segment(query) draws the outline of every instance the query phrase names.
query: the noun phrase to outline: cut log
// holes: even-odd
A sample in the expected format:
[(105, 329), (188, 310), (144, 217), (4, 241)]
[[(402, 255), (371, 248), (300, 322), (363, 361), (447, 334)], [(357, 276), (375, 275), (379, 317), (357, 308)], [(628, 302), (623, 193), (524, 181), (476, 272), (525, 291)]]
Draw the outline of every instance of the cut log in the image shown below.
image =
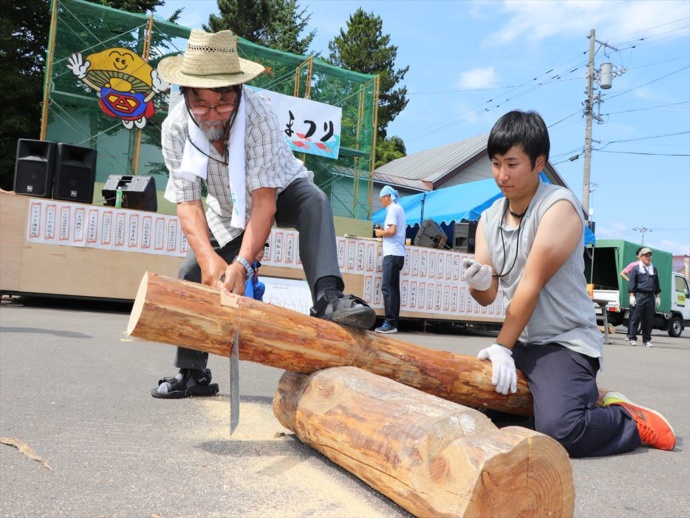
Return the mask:
[(219, 289), (149, 273), (142, 280), (131, 314), (127, 331), (129, 335), (149, 341), (166, 343), (227, 357), (236, 332), (239, 333), (239, 359), (304, 374), (309, 374), (328, 367), (355, 366), (445, 399), (476, 408), (484, 408), (519, 415), (532, 416), (532, 397), (524, 377), (518, 372), (518, 392), (507, 396), (496, 393), (491, 381), (491, 364), (473, 357), (417, 346), (377, 333), (356, 330), (304, 315), (288, 309), (229, 294), (221, 306)]
[(421, 392), (396, 382), (353, 367), (337, 367), (318, 371), (310, 376), (287, 372), (281, 378), (273, 402), (274, 412), (279, 421), (300, 439), (416, 516), (443, 517), (569, 517), (574, 513), (574, 484), (568, 454), (557, 441), (540, 433), (521, 427), (496, 428), (486, 416), (477, 411)]

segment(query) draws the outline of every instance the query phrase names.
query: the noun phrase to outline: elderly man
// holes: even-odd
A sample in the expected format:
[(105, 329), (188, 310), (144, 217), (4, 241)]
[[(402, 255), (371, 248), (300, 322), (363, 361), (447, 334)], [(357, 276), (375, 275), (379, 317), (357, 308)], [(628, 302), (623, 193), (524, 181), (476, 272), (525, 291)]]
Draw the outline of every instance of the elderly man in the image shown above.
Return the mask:
[[(253, 275), (251, 261), (264, 246), (274, 223), (279, 227), (294, 228), (300, 232), (300, 256), (313, 298), (312, 316), (361, 329), (369, 329), (375, 323), (375, 313), (363, 300), (343, 293), (344, 283), (338, 266), (335, 233), (331, 208), (327, 197), (313, 182), (313, 173), (294, 157), (280, 130), (276, 116), (256, 92), (242, 85), (262, 74), (264, 66), (238, 57), (235, 37), (230, 30), (211, 34), (193, 29), (184, 55), (162, 59), (158, 69), (160, 76), (170, 83), (179, 85), (184, 100), (172, 109), (163, 124), (162, 145), (165, 162), (170, 174), (165, 197), (177, 205), (177, 214), (191, 248), (181, 267), (178, 277), (243, 294), (246, 280)], [(211, 372), (206, 367), (208, 354), (178, 347), (175, 364), (180, 370), (176, 376), (161, 379), (151, 395), (160, 398), (176, 398), (216, 394), (219, 386), (211, 383)], [(208, 209), (204, 212), (202, 201), (202, 183), (206, 185)]]

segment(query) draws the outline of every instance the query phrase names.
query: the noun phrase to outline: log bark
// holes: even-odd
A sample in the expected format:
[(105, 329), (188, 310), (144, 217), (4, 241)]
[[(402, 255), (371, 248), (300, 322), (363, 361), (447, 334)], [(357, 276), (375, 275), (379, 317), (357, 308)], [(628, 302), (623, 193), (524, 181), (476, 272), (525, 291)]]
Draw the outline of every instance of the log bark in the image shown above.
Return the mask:
[(519, 415), (532, 416), (532, 397), (524, 377), (518, 372), (518, 392), (507, 396), (496, 393), (491, 381), (491, 364), (472, 357), (418, 346), (376, 333), (356, 330), (248, 298), (228, 294), (221, 306), (219, 289), (199, 284), (147, 273), (142, 280), (131, 314), (127, 331), (129, 335), (146, 340), (180, 346), (227, 357), (236, 332), (240, 334), (238, 341), (240, 359), (304, 374), (330, 367), (355, 366), (445, 399), (476, 408), (484, 408)]
[(426, 394), (390, 380), (353, 367), (339, 367), (321, 370), (309, 376), (287, 372), (281, 378), (273, 402), (274, 412), (279, 421), (300, 439), (416, 516), (443, 517), (569, 517), (574, 513), (574, 486), (568, 454), (557, 441), (540, 433), (520, 427), (496, 428), (486, 416), (475, 410)]

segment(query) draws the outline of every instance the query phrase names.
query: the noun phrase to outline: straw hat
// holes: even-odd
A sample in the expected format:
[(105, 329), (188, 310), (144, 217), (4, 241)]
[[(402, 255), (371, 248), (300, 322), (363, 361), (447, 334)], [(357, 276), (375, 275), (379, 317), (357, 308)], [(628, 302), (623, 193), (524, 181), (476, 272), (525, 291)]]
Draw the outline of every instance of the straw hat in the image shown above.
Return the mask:
[(228, 30), (212, 33), (207, 33), (201, 30), (192, 29), (185, 53), (181, 56), (168, 57), (161, 60), (157, 68), (161, 77), (168, 82), (182, 86), (197, 88), (215, 88), (243, 84), (262, 74), (265, 68), (260, 64), (238, 57), (236, 39), (232, 31)]

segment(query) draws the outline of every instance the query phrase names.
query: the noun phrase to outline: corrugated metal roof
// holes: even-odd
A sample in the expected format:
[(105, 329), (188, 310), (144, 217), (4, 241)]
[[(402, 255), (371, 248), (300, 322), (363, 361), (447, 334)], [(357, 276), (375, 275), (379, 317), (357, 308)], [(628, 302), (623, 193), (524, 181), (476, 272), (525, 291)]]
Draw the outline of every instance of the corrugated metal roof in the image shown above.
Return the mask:
[(445, 175), (454, 170), (486, 149), (488, 133), (486, 133), (443, 146), (418, 152), (408, 156), (397, 159), (374, 170), (375, 180), (385, 183), (395, 183), (399, 185), (407, 185), (411, 187), (424, 188), (420, 182), (431, 184), (426, 189), (433, 188), (433, 184)]

